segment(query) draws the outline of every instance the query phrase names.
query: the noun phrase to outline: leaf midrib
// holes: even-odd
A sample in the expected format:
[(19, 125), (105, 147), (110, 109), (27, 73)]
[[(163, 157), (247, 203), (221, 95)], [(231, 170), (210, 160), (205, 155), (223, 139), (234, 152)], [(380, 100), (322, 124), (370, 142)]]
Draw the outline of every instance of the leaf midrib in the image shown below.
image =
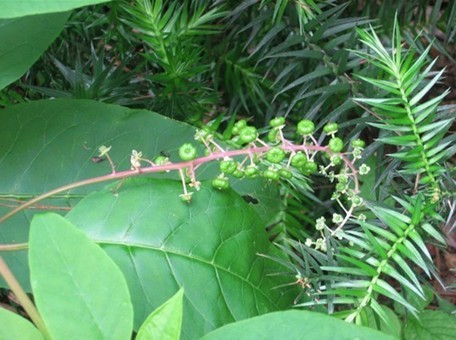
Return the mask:
[(250, 286), (250, 287), (258, 292), (268, 301), (276, 308), (278, 309), (277, 304), (257, 286), (252, 283), (245, 278), (223, 267), (218, 265), (214, 262), (210, 262), (201, 257), (195, 256), (190, 256), (186, 254), (175, 251), (169, 249), (150, 246), (148, 245), (132, 243), (126, 243), (117, 241), (94, 239), (91, 240), (95, 242), (101, 246), (106, 245), (122, 246), (131, 248), (131, 247), (150, 250), (164, 253), (182, 257), (192, 260), (197, 261), (201, 263), (212, 267), (218, 270), (222, 271), (231, 275)]

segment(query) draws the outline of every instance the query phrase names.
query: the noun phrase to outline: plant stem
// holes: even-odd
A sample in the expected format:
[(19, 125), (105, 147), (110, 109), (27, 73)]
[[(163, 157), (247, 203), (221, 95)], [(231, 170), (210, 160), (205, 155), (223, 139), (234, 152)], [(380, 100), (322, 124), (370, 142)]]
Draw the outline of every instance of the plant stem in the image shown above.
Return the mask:
[[(4, 222), (19, 212), (24, 210), (42, 200), (61, 193), (81, 187), (93, 184), (109, 181), (123, 179), (140, 175), (173, 170), (181, 170), (187, 168), (195, 168), (200, 165), (214, 160), (243, 155), (249, 155), (253, 153), (263, 153), (269, 150), (272, 146), (262, 146), (260, 147), (250, 147), (246, 149), (225, 151), (214, 153), (208, 156), (195, 159), (191, 161), (151, 166), (134, 170), (127, 170), (87, 179), (62, 186), (34, 198), (15, 208), (0, 218), (0, 224)], [(291, 144), (283, 147), (285, 151), (295, 152), (304, 150), (321, 151), (333, 154), (327, 147), (316, 145), (293, 145)], [(359, 184), (355, 167), (349, 159), (341, 154), (342, 159), (350, 169), (352, 173), (355, 186), (355, 192), (359, 191)]]
[(3, 277), (8, 285), (19, 301), (24, 309), (27, 313), (36, 326), (41, 332), (43, 336), (47, 339), (52, 339), (43, 321), (36, 308), (25, 292), (20, 285), (6, 263), (0, 255), (0, 273)]

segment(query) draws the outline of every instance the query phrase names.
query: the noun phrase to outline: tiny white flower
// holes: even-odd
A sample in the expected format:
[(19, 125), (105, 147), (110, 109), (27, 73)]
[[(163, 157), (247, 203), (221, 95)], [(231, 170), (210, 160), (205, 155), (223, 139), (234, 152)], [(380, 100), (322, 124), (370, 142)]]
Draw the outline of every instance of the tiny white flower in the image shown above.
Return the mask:
[(343, 220), (343, 219), (342, 215), (334, 213), (333, 215), (332, 222), (336, 224), (338, 224), (342, 222)]
[(362, 175), (367, 175), (371, 169), (370, 167), (365, 164), (362, 164), (359, 169), (359, 174)]

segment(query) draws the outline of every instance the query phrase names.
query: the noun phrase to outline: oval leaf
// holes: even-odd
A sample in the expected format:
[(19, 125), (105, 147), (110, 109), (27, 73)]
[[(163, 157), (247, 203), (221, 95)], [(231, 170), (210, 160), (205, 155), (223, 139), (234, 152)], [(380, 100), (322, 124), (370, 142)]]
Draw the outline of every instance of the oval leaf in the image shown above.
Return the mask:
[(90, 240), (86, 235), (61, 216), (53, 213), (48, 213), (33, 217), (31, 225), (29, 249), (29, 257), (32, 287), (37, 307), (52, 337), (56, 339), (68, 339), (76, 337), (83, 339), (126, 339), (131, 337), (133, 318), (133, 309), (131, 305), (127, 284), (120, 270), (104, 251)]
[(190, 204), (184, 203), (178, 196), (183, 193), (180, 181), (141, 178), (128, 181), (114, 194), (115, 185), (85, 197), (66, 217), (104, 248), (120, 267), (127, 279), (135, 308), (135, 322), (136, 328), (145, 320), (149, 313), (169, 298), (181, 287), (185, 288), (182, 338), (194, 338), (225, 324), (275, 310), (290, 303), (293, 297), (283, 296), (281, 289), (272, 289), (284, 282), (269, 275), (279, 271), (272, 261), (259, 257), (257, 253), (270, 254), (270, 244), (260, 219), (253, 209), (237, 194), (231, 190), (221, 192), (211, 187), (210, 183), (202, 186), (201, 190), (195, 193)]
[(21, 339), (22, 340), (43, 340), (44, 338), (42, 335), (34, 325), (24, 318), (16, 314), (5, 309), (0, 307), (0, 339), (9, 340)]
[(181, 288), (175, 295), (150, 314), (139, 330), (135, 340), (149, 340), (154, 338), (164, 340), (179, 340), (181, 331), (183, 302), (183, 289)]
[[(130, 155), (133, 149), (143, 152), (144, 157), (152, 159), (162, 152), (169, 154), (172, 162), (178, 162), (177, 150), (183, 144), (194, 140), (195, 128), (187, 124), (176, 121), (147, 110), (135, 110), (120, 106), (101, 103), (89, 100), (58, 99), (38, 101), (16, 105), (0, 111), (0, 167), (1, 171), (0, 192), (8, 198), (27, 199), (66, 184), (85, 179), (110, 173), (109, 161), (96, 162), (92, 158), (99, 155), (98, 149), (101, 145), (112, 146), (110, 154), (118, 170), (130, 169)], [(278, 201), (279, 194), (277, 185), (264, 185), (264, 181), (257, 179), (240, 181), (232, 186), (239, 192), (252, 198), (252, 205), (267, 225), (279, 212), (281, 207)], [(0, 225), (0, 243), (6, 244), (24, 242), (28, 241), (28, 225), (37, 209), (29, 209)], [(106, 183), (82, 187), (40, 203), (44, 205), (63, 207), (61, 211), (76, 204), (85, 195), (93, 191), (104, 187)], [(4, 259), (14, 271), (21, 284), (29, 291), (28, 267), (26, 252), (5, 252)], [(207, 167), (199, 169), (197, 173), (199, 180), (214, 178), (219, 173), (218, 164), (213, 163)], [(0, 206), (0, 216), (10, 211), (9, 207)], [(167, 175), (156, 175), (178, 178), (174, 171)], [(203, 150), (200, 146), (198, 154), (203, 155)], [(5, 285), (0, 277), (0, 286)]]
[(367, 328), (353, 325), (337, 319), (333, 317), (315, 312), (303, 311), (284, 311), (272, 313), (242, 321), (222, 327), (206, 335), (200, 340), (230, 340), (234, 339), (239, 340), (243, 339), (247, 340), (254, 339), (285, 339), (289, 340), (312, 339), (324, 340), (343, 339), (359, 339), (380, 340), (395, 339), (395, 338), (377, 331)]
[(63, 1), (49, 0), (23, 0), (19, 1), (15, 0), (3, 0), (1, 3), (2, 9), (0, 13), (0, 18), (8, 18), (19, 17), (44, 13), (61, 12), (84, 6), (107, 2), (111, 0), (67, 0)]
[[(25, 73), (59, 34), (63, 28), (70, 13), (58, 13), (56, 14), (48, 14), (11, 19), (0, 19), (0, 90), (20, 77)], [(1, 5), (0, 15), (5, 13), (5, 4), (3, 1)], [(21, 2), (15, 1), (10, 1), (12, 7), (17, 6)]]
[(454, 316), (440, 311), (424, 310), (419, 315), (420, 320), (410, 317), (407, 321), (404, 331), (404, 340), (425, 340), (429, 339), (442, 340), (451, 340), (455, 338), (456, 332), (456, 320)]

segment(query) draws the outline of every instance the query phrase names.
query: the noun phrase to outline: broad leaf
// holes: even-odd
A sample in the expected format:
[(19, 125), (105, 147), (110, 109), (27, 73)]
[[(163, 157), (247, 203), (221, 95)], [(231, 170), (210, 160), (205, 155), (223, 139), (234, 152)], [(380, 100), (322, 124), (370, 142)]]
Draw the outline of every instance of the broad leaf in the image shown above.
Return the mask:
[[(10, 19), (0, 19), (0, 90), (20, 77), (25, 73), (59, 34), (63, 28), (70, 13), (58, 13), (56, 14), (49, 14)], [(5, 12), (4, 3), (1, 4), (0, 16)], [(11, 5), (17, 6), (18, 2), (14, 0)]]
[(11, 340), (19, 339), (24, 340), (43, 340), (44, 338), (34, 325), (24, 318), (1, 307), (0, 308), (0, 339)]
[(102, 246), (121, 268), (128, 282), (135, 310), (135, 328), (137, 329), (151, 312), (174, 294), (181, 287), (185, 287), (183, 326), (182, 333), (183, 339), (194, 338), (222, 325), (289, 306), (293, 297), (282, 296), (283, 290), (274, 288), (284, 283), (280, 276), (269, 276), (282, 270), (273, 262), (257, 254), (271, 254), (271, 246), (260, 219), (253, 209), (236, 193), (231, 190), (221, 192), (205, 184), (199, 192), (195, 192), (190, 204), (184, 203), (178, 196), (183, 193), (180, 181), (143, 178), (126, 181), (119, 190), (112, 186), (90, 195), (81, 201), (66, 217), (85, 232), (89, 237)]
[[(76, 8), (101, 3), (108, 2), (111, 0), (67, 0), (63, 1), (49, 0), (0, 0), (1, 5), (0, 18), (10, 18), (19, 17), (38, 14), (67, 11)], [(46, 22), (49, 24), (52, 22)]]
[(261, 339), (289, 339), (287, 340), (310, 339), (328, 340), (337, 339), (361, 339), (378, 340), (395, 339), (393, 337), (372, 329), (353, 325), (337, 319), (333, 317), (315, 312), (305, 311), (282, 311), (268, 314), (228, 325), (218, 329), (206, 335), (202, 340), (230, 340), (234, 339), (238, 340)]
[(164, 340), (179, 340), (181, 331), (183, 302), (183, 289), (181, 288), (175, 295), (151, 313), (144, 323), (141, 326), (136, 337), (136, 340), (147, 340), (157, 338)]
[[(9, 205), (13, 204), (10, 199), (25, 200), (63, 185), (77, 181), (110, 173), (109, 163), (105, 160), (99, 163), (92, 161), (101, 145), (112, 146), (110, 154), (118, 170), (130, 169), (130, 156), (132, 149), (142, 151), (145, 158), (151, 159), (163, 152), (170, 155), (172, 162), (178, 162), (177, 149), (184, 143), (193, 141), (195, 129), (189, 125), (172, 120), (147, 110), (132, 110), (124, 107), (87, 100), (59, 99), (38, 101), (17, 105), (0, 111), (0, 172), (2, 176), (0, 183), (0, 202)], [(278, 189), (276, 185), (266, 185), (258, 179), (241, 181), (232, 185), (238, 192), (248, 197), (266, 225), (271, 221), (281, 208), (278, 202)], [(28, 237), (28, 226), (34, 214), (38, 209), (32, 209), (18, 215), (0, 225), (0, 244), (27, 242)], [(41, 203), (47, 211), (52, 207), (60, 206), (57, 211), (64, 212), (88, 193), (104, 187), (103, 183), (63, 193)], [(25, 251), (4, 253), (5, 259), (26, 289), (30, 289), (28, 279), (28, 266)], [(210, 179), (218, 174), (218, 165), (214, 164), (197, 171), (198, 180)], [(0, 217), (11, 209), (0, 205)], [(176, 173), (158, 175), (156, 176), (178, 178)], [(0, 277), (0, 287), (4, 283)], [(203, 154), (202, 147), (198, 151)]]
[(407, 320), (407, 323), (404, 329), (404, 340), (425, 340), (429, 339), (438, 340), (451, 340), (455, 338), (456, 332), (456, 318), (449, 314), (439, 311), (425, 310), (419, 314), (420, 321), (412, 317)]
[(53, 213), (35, 216), (31, 224), (29, 254), (32, 287), (36, 304), (41, 315), (52, 337), (56, 339), (73, 338), (76, 334), (79, 338), (88, 339), (125, 339), (131, 336), (133, 321), (133, 311), (126, 282), (120, 270), (104, 251), (97, 245), (90, 241), (84, 233), (77, 229), (61, 216)]

